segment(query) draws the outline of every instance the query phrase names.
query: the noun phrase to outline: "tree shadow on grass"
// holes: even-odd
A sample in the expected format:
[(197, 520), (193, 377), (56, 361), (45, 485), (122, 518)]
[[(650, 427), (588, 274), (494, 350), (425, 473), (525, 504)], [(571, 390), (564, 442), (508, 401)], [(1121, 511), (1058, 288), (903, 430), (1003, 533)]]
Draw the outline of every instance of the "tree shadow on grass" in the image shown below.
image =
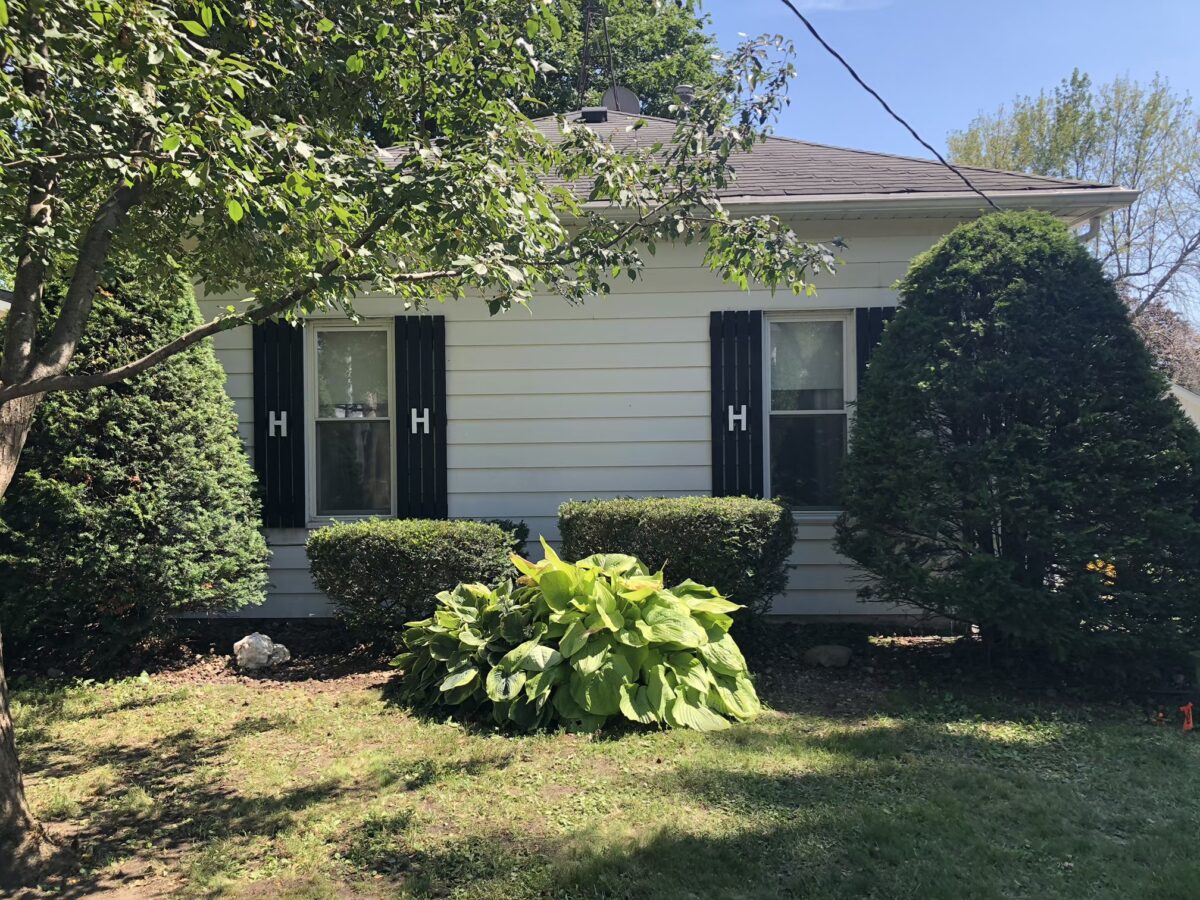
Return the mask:
[(48, 760), (44, 753), (30, 753), (25, 766), (30, 777), (58, 778), (104, 766), (116, 774), (80, 826), (58, 834), (59, 847), (42, 888), (58, 897), (82, 897), (120, 884), (120, 876), (102, 871), (111, 863), (151, 851), (156, 862), (202, 844), (235, 835), (274, 835), (291, 825), (297, 813), (345, 790), (339, 781), (326, 779), (268, 796), (244, 796), (220, 777), (224, 754), (240, 737), (279, 727), (284, 720), (267, 716), (243, 719), (220, 736), (202, 735), (189, 726), (151, 743), (137, 746), (110, 745), (78, 753), (70, 763)]

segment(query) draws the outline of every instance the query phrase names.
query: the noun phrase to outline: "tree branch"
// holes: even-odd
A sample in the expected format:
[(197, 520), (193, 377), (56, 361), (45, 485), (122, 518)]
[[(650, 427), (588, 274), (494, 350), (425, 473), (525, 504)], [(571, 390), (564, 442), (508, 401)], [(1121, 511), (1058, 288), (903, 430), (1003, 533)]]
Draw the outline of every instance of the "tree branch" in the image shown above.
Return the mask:
[[(53, 195), (56, 185), (56, 172), (53, 166), (37, 165), (32, 168), (29, 175), (24, 228), (17, 247), (13, 289), (0, 368), (0, 382), (15, 381), (28, 376), (34, 361), (34, 346), (41, 309), (48, 262), (44, 249), (37, 246), (36, 231), (49, 227), (52, 221)], [(44, 103), (49, 74), (43, 69), (27, 67), (22, 70), (22, 86), (25, 93), (39, 105)], [(43, 149), (48, 145), (51, 116), (43, 108), (35, 143)], [(30, 24), (30, 33), (40, 35), (43, 29), (40, 18), (35, 17)], [(45, 57), (44, 39), (41, 50)]]
[(1131, 318), (1135, 318), (1142, 314), (1159, 295), (1175, 275), (1186, 265), (1193, 254), (1200, 250), (1200, 233), (1192, 237), (1180, 251), (1176, 259), (1163, 275), (1158, 279), (1131, 314)]
[[(131, 208), (141, 201), (149, 185), (149, 179), (142, 177), (131, 183), (123, 181), (109, 195), (99, 207), (80, 244), (73, 274), (54, 328), (33, 369), (34, 379), (64, 372), (69, 364), (87, 321), (99, 281), (101, 269), (107, 260), (115, 232)], [(149, 130), (143, 130), (134, 138), (133, 151), (143, 150), (153, 137)]]
[(201, 159), (196, 153), (172, 154), (147, 149), (130, 151), (122, 153), (108, 153), (101, 151), (46, 154), (9, 160), (0, 162), (0, 168), (12, 170), (29, 166), (35, 166), (53, 163), (97, 162), (130, 159), (146, 159), (158, 162), (178, 161), (181, 157), (189, 159)]
[[(331, 275), (353, 257), (382, 231), (398, 212), (396, 208), (390, 207), (377, 215), (357, 238), (300, 284), (282, 296), (243, 315), (219, 317), (189, 331), (136, 360), (103, 372), (72, 375), (56, 373), (38, 377), (22, 382), (0, 386), (0, 403), (21, 397), (56, 390), (83, 390), (124, 381), (147, 370), (204, 339), (216, 334), (242, 325), (259, 323), (290, 309), (318, 287), (323, 279)], [(451, 269), (399, 274), (394, 279), (409, 283), (418, 283), (459, 276), (459, 271)]]

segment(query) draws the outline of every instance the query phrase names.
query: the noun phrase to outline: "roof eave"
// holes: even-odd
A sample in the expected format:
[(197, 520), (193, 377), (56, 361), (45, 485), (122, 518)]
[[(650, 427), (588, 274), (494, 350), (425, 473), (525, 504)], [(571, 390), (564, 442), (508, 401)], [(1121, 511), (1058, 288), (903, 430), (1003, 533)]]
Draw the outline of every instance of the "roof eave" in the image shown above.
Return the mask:
[[(749, 196), (724, 198), (723, 203), (733, 211), (769, 208), (776, 212), (812, 216), (832, 213), (938, 215), (971, 215), (985, 212), (988, 207), (978, 195), (957, 191), (953, 192), (921, 192), (878, 194)], [(1140, 191), (1118, 187), (1106, 188), (1071, 188), (1040, 190), (988, 191), (987, 196), (1002, 209), (1044, 209), (1073, 218), (1072, 224), (1128, 206), (1138, 198)]]

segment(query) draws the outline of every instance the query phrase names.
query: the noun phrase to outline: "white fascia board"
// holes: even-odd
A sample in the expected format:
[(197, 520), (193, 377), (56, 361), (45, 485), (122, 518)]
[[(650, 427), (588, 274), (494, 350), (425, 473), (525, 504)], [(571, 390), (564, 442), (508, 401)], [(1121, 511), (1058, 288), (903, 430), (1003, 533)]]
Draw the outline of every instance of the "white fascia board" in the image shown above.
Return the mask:
[[(966, 192), (915, 192), (900, 194), (796, 195), (729, 197), (722, 200), (724, 206), (734, 213), (764, 212), (805, 217), (820, 217), (833, 214), (869, 215), (874, 214), (924, 216), (971, 216), (987, 212), (989, 208), (980, 197)], [(1093, 216), (1126, 207), (1137, 199), (1139, 191), (1122, 188), (1081, 188), (996, 192), (988, 192), (988, 197), (1002, 209), (1042, 209), (1071, 216), (1071, 224), (1078, 224)], [(609, 215), (618, 220), (634, 218), (637, 211), (628, 209), (609, 209)], [(595, 210), (607, 209), (608, 203), (596, 201), (584, 205)]]
[[(811, 213), (819, 214), (824, 212), (855, 213), (963, 214), (967, 215), (987, 212), (990, 207), (977, 195), (963, 192), (927, 193), (791, 196), (727, 198), (723, 203), (732, 210), (772, 208), (780, 212)], [(1100, 210), (1110, 211), (1128, 206), (1136, 200), (1140, 192), (1122, 188), (1089, 188), (994, 192), (987, 192), (987, 196), (1001, 209), (1047, 209), (1056, 211), (1077, 210), (1084, 219)]]

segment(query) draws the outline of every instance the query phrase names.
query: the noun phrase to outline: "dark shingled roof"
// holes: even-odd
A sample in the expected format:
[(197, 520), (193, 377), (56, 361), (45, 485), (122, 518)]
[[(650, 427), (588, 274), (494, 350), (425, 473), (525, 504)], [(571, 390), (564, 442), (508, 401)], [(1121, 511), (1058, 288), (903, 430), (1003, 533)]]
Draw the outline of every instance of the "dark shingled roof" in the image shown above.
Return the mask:
[[(748, 153), (736, 155), (732, 162), (736, 182), (721, 194), (726, 198), (824, 197), (862, 195), (908, 195), (957, 193), (970, 194), (969, 188), (949, 169), (933, 160), (842, 148), (771, 136)], [(676, 124), (674, 120), (608, 110), (607, 122), (587, 125), (619, 148), (671, 143)], [(1108, 190), (1115, 186), (965, 166), (958, 168), (983, 192), (1089, 191)], [(556, 117), (534, 119), (534, 125), (552, 141), (561, 135)], [(583, 123), (578, 112), (569, 115), (571, 123)], [(645, 122), (641, 128), (632, 131), (629, 126), (638, 121)]]

